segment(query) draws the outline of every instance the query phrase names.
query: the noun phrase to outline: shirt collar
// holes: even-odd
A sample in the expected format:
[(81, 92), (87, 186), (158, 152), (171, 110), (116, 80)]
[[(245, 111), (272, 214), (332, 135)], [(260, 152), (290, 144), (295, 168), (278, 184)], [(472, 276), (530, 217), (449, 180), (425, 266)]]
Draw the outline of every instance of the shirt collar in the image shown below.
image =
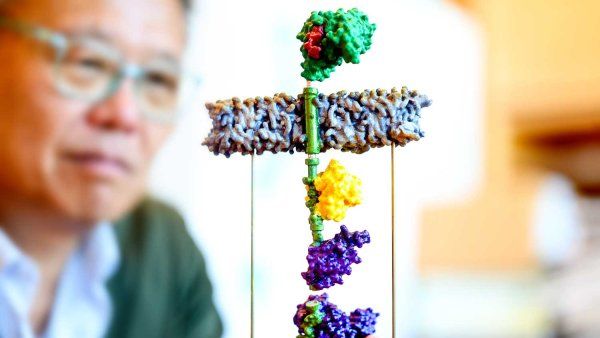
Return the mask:
[(92, 229), (85, 237), (80, 248), (82, 257), (88, 278), (93, 282), (99, 282), (103, 283), (114, 273), (118, 266), (120, 261), (120, 254), (114, 228), (109, 222), (102, 222)]
[(25, 260), (30, 261), (17, 246), (13, 242), (2, 228), (0, 228), (0, 272), (9, 267), (16, 264), (20, 261)]
[[(114, 273), (119, 264), (120, 258), (120, 254), (115, 233), (114, 228), (109, 222), (101, 222), (90, 230), (84, 237), (78, 250), (80, 252), (87, 276), (91, 281), (104, 282)], [(0, 272), (9, 267), (24, 261), (28, 264), (32, 264), (31, 259), (23, 253), (19, 247), (12, 241), (2, 228), (0, 228)]]

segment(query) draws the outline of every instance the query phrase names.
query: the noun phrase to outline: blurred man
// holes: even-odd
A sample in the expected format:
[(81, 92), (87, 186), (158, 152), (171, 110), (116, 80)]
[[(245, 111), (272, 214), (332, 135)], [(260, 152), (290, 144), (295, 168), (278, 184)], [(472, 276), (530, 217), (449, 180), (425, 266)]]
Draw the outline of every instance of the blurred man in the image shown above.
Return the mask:
[(180, 217), (164, 205), (143, 198), (148, 171), (153, 157), (170, 132), (176, 119), (177, 98), (182, 78), (181, 61), (186, 39), (186, 15), (189, 5), (186, 0), (0, 0), (0, 193), (0, 337), (92, 338), (97, 337), (189, 337), (212, 338), (221, 336), (221, 324), (213, 304), (211, 287), (206, 275), (203, 259), (185, 230)]

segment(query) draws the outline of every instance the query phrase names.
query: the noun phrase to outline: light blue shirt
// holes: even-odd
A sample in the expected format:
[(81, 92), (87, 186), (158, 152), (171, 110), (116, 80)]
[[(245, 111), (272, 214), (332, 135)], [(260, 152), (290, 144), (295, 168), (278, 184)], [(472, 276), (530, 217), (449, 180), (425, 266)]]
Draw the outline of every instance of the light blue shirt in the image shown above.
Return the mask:
[(69, 259), (60, 277), (50, 315), (45, 332), (37, 337), (28, 318), (39, 283), (39, 271), (34, 261), (23, 253), (0, 228), (0, 338), (99, 338), (104, 336), (111, 320), (111, 306), (110, 297), (105, 285), (108, 278), (115, 272), (120, 259), (118, 247), (113, 227), (107, 223), (102, 223), (95, 227), (86, 235), (81, 244)]

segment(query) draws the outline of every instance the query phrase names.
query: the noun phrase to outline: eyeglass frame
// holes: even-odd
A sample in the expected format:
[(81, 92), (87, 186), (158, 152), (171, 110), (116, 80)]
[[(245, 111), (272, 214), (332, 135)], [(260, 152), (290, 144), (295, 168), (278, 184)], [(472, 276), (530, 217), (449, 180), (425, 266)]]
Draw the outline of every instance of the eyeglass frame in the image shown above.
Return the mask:
[[(0, 27), (8, 28), (14, 32), (24, 35), (51, 46), (55, 52), (53, 68), (56, 76), (58, 77), (60, 62), (66, 55), (72, 39), (65, 34), (43, 27), (4, 16), (0, 16)], [(96, 100), (88, 100), (91, 102), (98, 102), (106, 99), (112, 96), (119, 88), (122, 83), (127, 77), (137, 81), (146, 71), (143, 66), (121, 59), (119, 65), (119, 71), (113, 75), (106, 93)], [(172, 124), (177, 120), (179, 116), (180, 107), (177, 107), (171, 116), (167, 117), (154, 113), (142, 111), (142, 114), (149, 119), (159, 123), (168, 124)], [(184, 78), (192, 81), (195, 86), (199, 85), (201, 79), (182, 72), (179, 82), (183, 82)], [(55, 79), (57, 88), (62, 95), (69, 98), (74, 98), (61, 89), (61, 85)], [(179, 83), (178, 96), (181, 95), (183, 83)]]

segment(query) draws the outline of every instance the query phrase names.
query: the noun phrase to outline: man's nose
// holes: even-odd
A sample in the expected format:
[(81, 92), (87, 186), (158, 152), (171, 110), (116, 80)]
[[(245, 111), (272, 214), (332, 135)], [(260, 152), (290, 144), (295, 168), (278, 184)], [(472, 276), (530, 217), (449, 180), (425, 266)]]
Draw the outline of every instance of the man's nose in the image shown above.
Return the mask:
[(105, 99), (95, 104), (88, 113), (88, 119), (89, 123), (98, 128), (117, 131), (121, 131), (129, 133), (134, 132), (139, 127), (141, 119), (138, 106), (136, 102), (133, 83), (131, 79), (125, 79), (120, 85), (118, 89)]

